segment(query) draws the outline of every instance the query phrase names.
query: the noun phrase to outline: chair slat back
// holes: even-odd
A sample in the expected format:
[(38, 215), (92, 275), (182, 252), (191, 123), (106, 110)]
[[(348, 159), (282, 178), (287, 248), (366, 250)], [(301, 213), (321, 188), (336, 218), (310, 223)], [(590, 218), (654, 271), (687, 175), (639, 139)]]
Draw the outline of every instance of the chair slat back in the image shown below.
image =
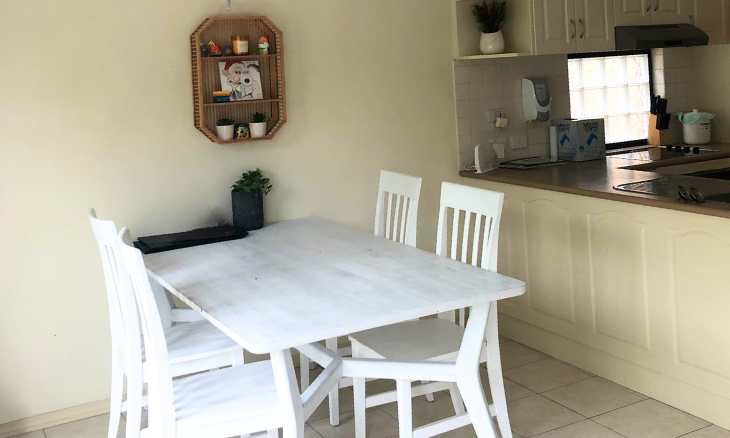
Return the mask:
[(411, 246), (416, 247), (416, 237), (418, 205), (422, 183), (422, 179), (408, 175), (382, 170), (381, 169), (376, 209), (375, 226), (374, 234), (381, 237)]
[[(496, 272), (497, 268), (498, 237), (500, 222), (505, 194), (452, 183), (442, 182), (436, 251), (439, 255)], [(460, 312), (459, 324), (465, 326), (465, 313), (462, 308)], [(439, 315), (455, 322), (455, 312)], [(450, 211), (454, 211), (449, 221)]]
[(124, 228), (119, 232), (118, 241), (122, 258), (129, 280), (128, 284), (136, 299), (138, 305), (145, 345), (148, 388), (148, 418), (149, 436), (170, 437), (175, 436), (175, 421), (174, 398), (169, 359), (162, 322), (147, 274), (141, 252), (131, 245), (128, 228)]
[(100, 251), (106, 287), (111, 327), (113, 355), (121, 354), (126, 366), (125, 373), (131, 373), (133, 367), (141, 374), (142, 363), (141, 354), (142, 347), (136, 306), (134, 297), (128, 287), (128, 280), (124, 268), (117, 239), (117, 231), (113, 221), (97, 219), (94, 208), (89, 211), (89, 220)]

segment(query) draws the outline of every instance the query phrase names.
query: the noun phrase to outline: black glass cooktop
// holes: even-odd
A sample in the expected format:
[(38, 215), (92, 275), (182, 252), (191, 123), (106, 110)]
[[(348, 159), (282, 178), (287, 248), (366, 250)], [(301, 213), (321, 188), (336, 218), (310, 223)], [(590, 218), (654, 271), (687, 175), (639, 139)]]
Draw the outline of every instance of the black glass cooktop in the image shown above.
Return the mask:
[(656, 146), (644, 147), (631, 150), (611, 151), (607, 151), (607, 158), (613, 158), (640, 161), (657, 161), (678, 158), (709, 154), (719, 152), (716, 150), (703, 148), (696, 146), (690, 146), (680, 145), (678, 146)]

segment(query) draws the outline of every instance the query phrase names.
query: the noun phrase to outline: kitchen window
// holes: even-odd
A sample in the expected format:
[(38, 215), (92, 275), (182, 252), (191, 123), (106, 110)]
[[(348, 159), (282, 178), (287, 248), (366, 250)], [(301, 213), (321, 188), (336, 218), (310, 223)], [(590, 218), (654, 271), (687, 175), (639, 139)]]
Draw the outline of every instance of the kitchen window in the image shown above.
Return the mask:
[(649, 50), (627, 52), (609, 52), (590, 54), (573, 54), (568, 56), (569, 85), (571, 117), (575, 119), (587, 119), (604, 118), (607, 149), (647, 144), (650, 98), (652, 93), (651, 58)]

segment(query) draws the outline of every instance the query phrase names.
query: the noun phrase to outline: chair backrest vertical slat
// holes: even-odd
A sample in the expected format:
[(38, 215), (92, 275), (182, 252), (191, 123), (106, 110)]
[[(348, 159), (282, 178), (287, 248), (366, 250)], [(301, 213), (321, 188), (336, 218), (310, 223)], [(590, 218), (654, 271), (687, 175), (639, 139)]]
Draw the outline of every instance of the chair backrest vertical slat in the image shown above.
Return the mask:
[(460, 262), (467, 263), (467, 254), (470, 228), (471, 212), (466, 211), (465, 214), (462, 242), (462, 249)]
[[(375, 235), (416, 247), (416, 236), (418, 201), (423, 179), (407, 175), (381, 170), (378, 192), (378, 199), (376, 208), (375, 229)], [(395, 205), (392, 204), (395, 197)]]
[(450, 258), (457, 261), (458, 234), (458, 230), (460, 221), (460, 211), (458, 208), (454, 208), (452, 223), (452, 232), (451, 245)]
[(169, 359), (163, 327), (141, 253), (128, 242), (128, 230), (124, 227), (119, 234), (118, 239), (121, 255), (130, 281), (128, 283), (135, 297), (139, 308), (145, 345), (147, 367), (146, 372), (148, 380), (149, 436), (170, 437), (175, 436), (175, 421), (174, 398)]
[(478, 244), (480, 238), (481, 230), (481, 225), (483, 216), (478, 214), (477, 213), (473, 237), (472, 263), (470, 263), (474, 266), (478, 266), (479, 248), (480, 247)]

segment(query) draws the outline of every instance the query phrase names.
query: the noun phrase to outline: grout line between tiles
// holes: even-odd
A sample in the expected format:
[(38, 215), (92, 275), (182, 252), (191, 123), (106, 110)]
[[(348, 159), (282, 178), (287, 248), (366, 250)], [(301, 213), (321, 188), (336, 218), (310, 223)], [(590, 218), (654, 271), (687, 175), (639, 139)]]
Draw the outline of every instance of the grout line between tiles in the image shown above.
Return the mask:
[(553, 359), (555, 359), (549, 356), (548, 357), (529, 362), (528, 362), (518, 365), (506, 368), (503, 368), (503, 372), (504, 371), (532, 364), (542, 361)]
[[(591, 418), (588, 418), (588, 421), (590, 421), (615, 433), (621, 436), (626, 437), (626, 435), (624, 435), (614, 430), (607, 426), (601, 424)], [(593, 418), (595, 418), (594, 416)]]
[(675, 438), (680, 438), (687, 435), (703, 430), (709, 428), (713, 426), (715, 424), (711, 424), (709, 425), (696, 430), (688, 432), (688, 433), (681, 435)]
[(602, 415), (612, 412), (640, 403), (644, 401), (650, 400), (652, 399), (643, 399), (626, 405), (615, 409), (612, 409), (608, 411), (587, 418), (591, 419), (596, 418)]

